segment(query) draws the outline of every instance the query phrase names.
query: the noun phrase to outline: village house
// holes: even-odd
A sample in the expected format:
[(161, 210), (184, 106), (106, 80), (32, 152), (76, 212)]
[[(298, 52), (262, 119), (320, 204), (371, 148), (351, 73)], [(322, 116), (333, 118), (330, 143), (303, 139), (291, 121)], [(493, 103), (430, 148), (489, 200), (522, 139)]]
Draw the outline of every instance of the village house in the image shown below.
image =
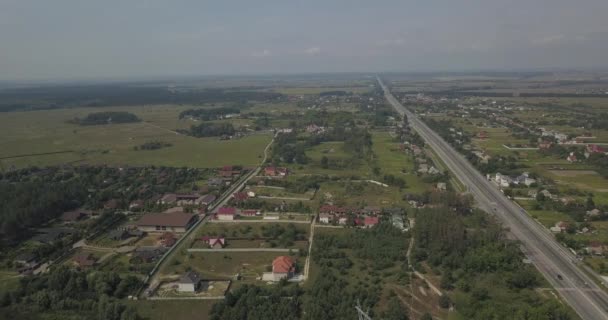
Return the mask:
[(278, 256), (273, 260), (272, 265), (272, 273), (274, 281), (278, 281), (282, 279), (289, 279), (295, 275), (295, 262), (293, 258), (288, 256)]
[(241, 210), (240, 215), (242, 216), (251, 217), (261, 215), (261, 211), (256, 209), (244, 209), (246, 210)]
[(120, 206), (120, 201), (117, 199), (111, 199), (107, 201), (106, 201), (103, 206), (105, 210), (109, 210), (109, 211), (118, 209)]
[(440, 191), (446, 191), (447, 189), (447, 184), (444, 182), (438, 182), (436, 186), (436, 189)]
[(60, 219), (64, 222), (62, 223), (69, 224), (74, 223), (82, 219), (86, 216), (85, 212), (81, 210), (75, 210), (71, 211), (65, 212), (61, 215)]
[(236, 192), (238, 193), (234, 193), (233, 196), (234, 200), (239, 203), (245, 201), (249, 198), (248, 194), (245, 192)]
[(479, 139), (484, 140), (488, 138), (488, 133), (485, 131), (481, 131), (477, 133), (476, 136)]
[(288, 169), (284, 167), (276, 167), (272, 166), (270, 167), (266, 167), (264, 168), (264, 172), (265, 176), (276, 177), (284, 177), (288, 175)]
[(340, 216), (338, 220), (338, 224), (342, 225), (346, 225), (348, 221), (348, 217), (346, 216)]
[(207, 181), (207, 185), (211, 187), (220, 187), (225, 186), (230, 184), (231, 183), (226, 184), (224, 180), (222, 178), (214, 177), (213, 178), (209, 178)]
[(33, 253), (23, 253), (19, 255), (18, 255), (13, 262), (17, 265), (19, 266), (19, 273), (23, 273), (27, 271), (29, 271), (39, 266), (40, 263), (37, 258), (37, 255)]
[(588, 254), (601, 256), (602, 255), (604, 254), (604, 246), (601, 242), (595, 241), (594, 241), (590, 243), (589, 244), (585, 249), (585, 250)]
[(211, 249), (220, 249), (226, 246), (226, 241), (224, 237), (215, 237), (203, 236), (201, 239), (203, 243), (207, 244)]
[(230, 221), (234, 220), (237, 214), (237, 209), (233, 207), (222, 207), (218, 209), (218, 211), (216, 217), (219, 220), (228, 221)]
[(601, 213), (601, 211), (599, 209), (595, 208), (593, 209), (585, 212), (588, 217), (598, 217)]
[(498, 186), (503, 187), (505, 188), (510, 186), (510, 185), (513, 181), (510, 177), (506, 175), (502, 175), (501, 173), (496, 173), (494, 181)]
[(593, 154), (599, 153), (600, 154), (608, 154), (608, 150), (595, 144), (590, 144), (586, 146), (586, 147), (584, 155), (587, 159), (588, 158)]
[(143, 200), (134, 200), (136, 201), (132, 201), (129, 205), (129, 210), (132, 211), (139, 211), (143, 209), (145, 204)]
[(196, 223), (197, 219), (197, 216), (189, 213), (177, 212), (175, 213), (155, 213), (147, 214), (140, 218), (136, 223), (138, 229), (145, 232), (152, 232), (169, 231), (181, 233), (186, 232), (190, 227)]
[(179, 279), (178, 284), (178, 291), (181, 292), (195, 293), (199, 288), (201, 279), (199, 274), (198, 273), (193, 271), (190, 271), (186, 273)]
[(319, 222), (329, 224), (333, 219), (333, 215), (328, 213), (320, 213), (319, 216)]
[(567, 156), (566, 160), (571, 163), (576, 162), (577, 162), (577, 158), (575, 154), (573, 153), (575, 152), (569, 152), (571, 153)]
[(164, 232), (159, 238), (159, 244), (164, 247), (168, 248), (173, 246), (177, 241), (176, 235), (170, 232)]
[(551, 231), (555, 233), (565, 232), (570, 225), (569, 223), (562, 221), (558, 221), (555, 225), (555, 226), (550, 228), (550, 232)]
[(378, 224), (379, 222), (379, 218), (377, 217), (366, 216), (364, 219), (363, 223), (365, 228), (370, 228)]
[(216, 196), (214, 195), (209, 194), (201, 196), (195, 200), (195, 205), (204, 206), (208, 206), (216, 200)]
[(79, 253), (74, 256), (73, 261), (76, 266), (80, 268), (89, 268), (95, 265), (97, 260), (91, 253)]
[(487, 164), (488, 162), (491, 158), (491, 156), (482, 151), (480, 151), (476, 150), (478, 151), (473, 151), (473, 154), (479, 158), (481, 163)]
[(320, 134), (324, 132), (326, 128), (318, 126), (314, 124), (311, 124), (306, 127), (306, 131), (307, 133), (316, 134)]

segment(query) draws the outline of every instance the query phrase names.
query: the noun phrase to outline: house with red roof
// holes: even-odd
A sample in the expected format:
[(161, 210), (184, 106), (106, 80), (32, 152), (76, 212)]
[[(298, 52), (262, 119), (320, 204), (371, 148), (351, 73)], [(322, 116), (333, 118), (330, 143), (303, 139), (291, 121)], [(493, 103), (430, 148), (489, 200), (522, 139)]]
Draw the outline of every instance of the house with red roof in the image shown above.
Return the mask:
[(288, 279), (294, 276), (296, 270), (295, 265), (295, 261), (292, 257), (288, 256), (278, 256), (273, 260), (272, 265), (272, 273), (274, 281), (278, 281), (282, 279)]
[(225, 240), (225, 238), (221, 237), (223, 238), (210, 238), (208, 243), (210, 248), (215, 249), (220, 249), (224, 247), (226, 243)]
[(241, 210), (241, 211), (240, 215), (250, 217), (258, 215), (260, 215), (260, 210), (254, 209), (247, 209), (245, 210)]
[(76, 255), (75, 255), (73, 259), (74, 264), (78, 267), (81, 268), (89, 268), (93, 266), (94, 266), (97, 261), (97, 259), (90, 253), (80, 253)]
[(288, 169), (284, 167), (277, 167), (271, 166), (269, 167), (265, 167), (264, 169), (264, 173), (266, 176), (277, 177), (284, 177), (288, 175)]
[(238, 192), (233, 194), (233, 199), (234, 197), (235, 201), (240, 202), (247, 200), (249, 197), (249, 195), (245, 192)]
[(229, 221), (234, 220), (237, 214), (237, 209), (233, 207), (223, 207), (219, 208), (216, 217), (219, 220)]
[(364, 219), (363, 223), (365, 228), (370, 228), (378, 224), (379, 223), (379, 219), (378, 217), (366, 216)]

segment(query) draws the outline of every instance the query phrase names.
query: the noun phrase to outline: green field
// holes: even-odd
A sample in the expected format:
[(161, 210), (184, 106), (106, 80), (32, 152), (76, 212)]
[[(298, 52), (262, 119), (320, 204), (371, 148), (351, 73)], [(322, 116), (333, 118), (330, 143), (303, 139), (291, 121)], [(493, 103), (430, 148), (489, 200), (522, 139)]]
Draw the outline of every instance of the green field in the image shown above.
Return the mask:
[(141, 316), (143, 320), (164, 320), (168, 319), (175, 320), (186, 320), (197, 319), (202, 320), (209, 319), (209, 313), (213, 305), (217, 301), (213, 300), (175, 300), (165, 301), (141, 300), (139, 301), (128, 301), (128, 305), (133, 306), (137, 311), (139, 316)]
[[(160, 106), (154, 107), (104, 108), (103, 109), (83, 108), (4, 113), (0, 120), (2, 131), (0, 138), (0, 168), (54, 165), (66, 163), (81, 163), (123, 165), (161, 165), (179, 167), (216, 167), (224, 165), (242, 165), (249, 166), (258, 164), (263, 154), (263, 150), (271, 138), (270, 134), (257, 134), (229, 141), (221, 141), (216, 138), (196, 138), (177, 134), (171, 130), (189, 125), (178, 119), (178, 114), (184, 107)], [(138, 115), (145, 122), (126, 124), (91, 126), (79, 126), (65, 121), (101, 110), (110, 111), (125, 110)], [(152, 151), (135, 151), (133, 148), (149, 141), (171, 142), (172, 146)], [(15, 156), (37, 154), (32, 156), (16, 157)], [(44, 153), (64, 152), (48, 155)]]

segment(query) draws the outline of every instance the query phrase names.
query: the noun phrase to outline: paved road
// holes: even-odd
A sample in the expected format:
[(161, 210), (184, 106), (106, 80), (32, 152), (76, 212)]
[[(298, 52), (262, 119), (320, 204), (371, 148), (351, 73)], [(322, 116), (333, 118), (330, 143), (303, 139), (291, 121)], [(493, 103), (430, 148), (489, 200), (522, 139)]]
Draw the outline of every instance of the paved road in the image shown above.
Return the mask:
[[(608, 319), (608, 294), (601, 289), (591, 277), (582, 271), (573, 254), (560, 245), (546, 229), (534, 221), (523, 209), (507, 198), (478, 172), (468, 161), (411, 112), (396, 100), (382, 81), (378, 79), (387, 99), (397, 112), (408, 117), (410, 124), (434, 150), (450, 170), (468, 189), (475, 197), (480, 208), (496, 215), (510, 231), (511, 235), (522, 242), (522, 249), (538, 269), (571, 307), (584, 319)], [(596, 279), (600, 279), (597, 274), (592, 274)], [(558, 279), (557, 275), (561, 275), (562, 280)]]

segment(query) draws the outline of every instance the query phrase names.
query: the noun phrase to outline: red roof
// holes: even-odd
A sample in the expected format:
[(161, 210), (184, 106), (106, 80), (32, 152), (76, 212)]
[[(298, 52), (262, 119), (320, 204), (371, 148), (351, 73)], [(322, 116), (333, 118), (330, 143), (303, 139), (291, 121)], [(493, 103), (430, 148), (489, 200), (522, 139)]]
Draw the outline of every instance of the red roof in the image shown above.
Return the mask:
[(235, 215), (236, 213), (236, 208), (232, 207), (221, 207), (220, 209), (219, 207), (218, 214), (221, 215)]
[(605, 151), (605, 149), (597, 145), (593, 144), (587, 146), (587, 150), (592, 153), (604, 153)]
[(188, 213), (178, 212), (168, 213), (147, 214), (142, 217), (137, 223), (138, 226), (154, 226), (177, 227), (186, 227), (194, 220), (196, 216)]
[(233, 166), (224, 166), (222, 169), (222, 171), (233, 171)]
[(367, 226), (374, 225), (378, 224), (379, 220), (379, 218), (377, 217), (371, 217), (367, 216), (369, 217), (365, 217), (364, 221), (364, 225)]
[(89, 267), (94, 265), (96, 261), (92, 254), (88, 253), (81, 253), (77, 255), (73, 258), (73, 259), (76, 264), (82, 267)]
[(291, 257), (287, 256), (279, 256), (273, 260), (272, 267), (273, 274), (274, 273), (284, 273), (295, 272), (295, 262)]
[(242, 210), (241, 213), (242, 215), (247, 216), (252, 216), (257, 215), (255, 214), (259, 211), (258, 210), (252, 209), (248, 209), (246, 210)]
[(247, 199), (249, 198), (247, 194), (248, 193), (242, 192), (241, 192), (234, 193), (234, 199), (238, 201), (242, 201)]

